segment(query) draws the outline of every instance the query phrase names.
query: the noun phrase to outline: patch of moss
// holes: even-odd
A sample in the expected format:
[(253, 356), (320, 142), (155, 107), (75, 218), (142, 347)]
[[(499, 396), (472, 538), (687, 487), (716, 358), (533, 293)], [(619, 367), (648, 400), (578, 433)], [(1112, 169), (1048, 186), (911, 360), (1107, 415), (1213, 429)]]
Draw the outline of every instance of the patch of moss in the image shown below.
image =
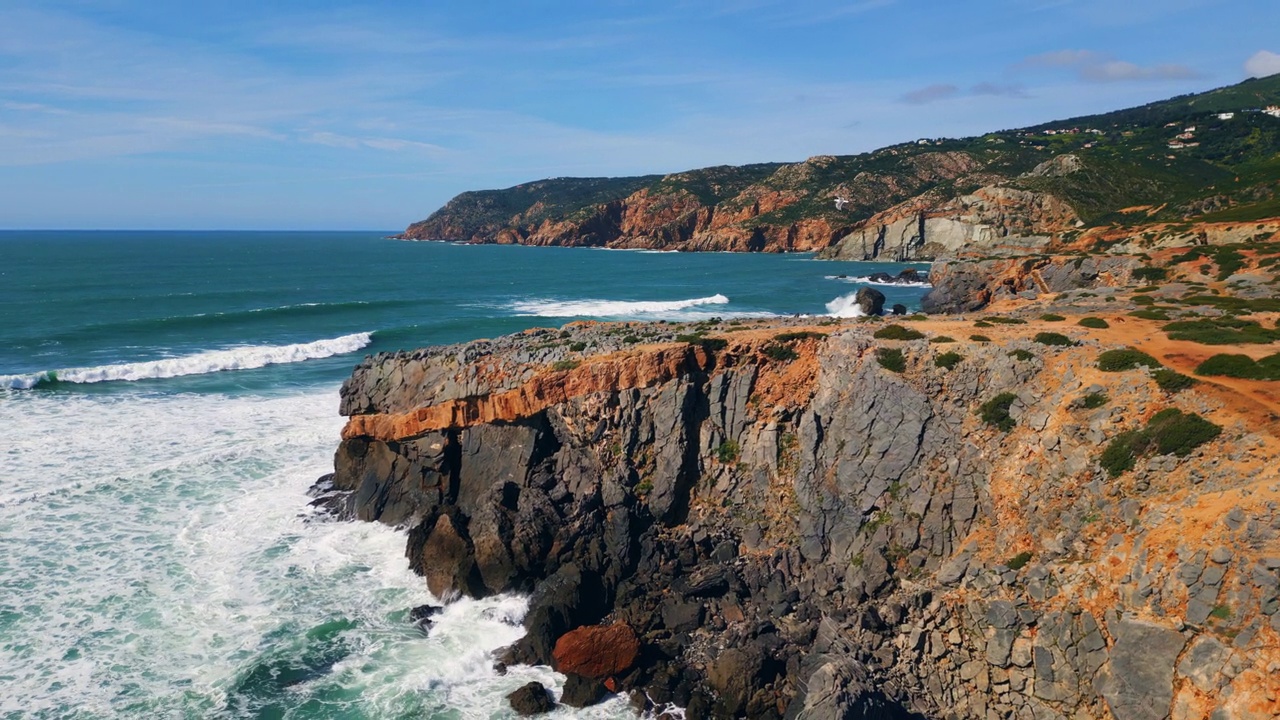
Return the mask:
[(1027, 551), (1023, 551), (1006, 561), (1005, 566), (1012, 570), (1019, 570), (1027, 565), (1033, 556), (1031, 552)]
[(554, 362), (551, 367), (555, 371), (568, 371), (576, 368), (581, 364), (579, 360), (573, 359), (564, 359)]
[(798, 353), (794, 350), (784, 345), (772, 344), (763, 348), (762, 352), (768, 357), (773, 360), (781, 362), (788, 362), (794, 360), (799, 357)]
[(1095, 392), (1085, 395), (1081, 400), (1081, 404), (1084, 408), (1091, 409), (1095, 409), (1104, 405), (1108, 402), (1108, 396), (1104, 393)]

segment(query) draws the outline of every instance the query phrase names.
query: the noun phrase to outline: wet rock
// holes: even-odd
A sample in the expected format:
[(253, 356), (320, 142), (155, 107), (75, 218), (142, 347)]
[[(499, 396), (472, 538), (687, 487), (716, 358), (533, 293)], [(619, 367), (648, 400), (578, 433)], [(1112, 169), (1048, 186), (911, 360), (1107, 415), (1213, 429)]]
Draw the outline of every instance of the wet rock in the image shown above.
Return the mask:
[(867, 316), (875, 316), (882, 315), (884, 310), (884, 304), (886, 299), (883, 293), (873, 288), (867, 287), (862, 287), (857, 292), (855, 296), (855, 305), (860, 308), (862, 313)]
[(527, 684), (508, 695), (507, 699), (515, 712), (521, 716), (535, 716), (549, 712), (554, 708), (555, 704), (549, 691), (539, 682), (534, 681)]
[(560, 700), (561, 704), (579, 708), (583, 708), (599, 703), (607, 694), (607, 688), (598, 680), (573, 673), (566, 673), (566, 678)]

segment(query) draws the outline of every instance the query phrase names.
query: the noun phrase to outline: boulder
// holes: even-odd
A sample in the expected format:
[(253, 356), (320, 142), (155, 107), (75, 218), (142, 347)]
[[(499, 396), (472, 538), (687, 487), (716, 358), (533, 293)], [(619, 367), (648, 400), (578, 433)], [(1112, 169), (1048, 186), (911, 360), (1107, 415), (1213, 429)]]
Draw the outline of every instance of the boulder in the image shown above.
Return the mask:
[(885, 298), (884, 294), (874, 288), (864, 287), (858, 290), (855, 296), (855, 303), (861, 310), (863, 314), (868, 316), (877, 315), (882, 315), (884, 310)]
[(624, 673), (634, 666), (640, 649), (639, 639), (627, 624), (617, 623), (610, 625), (600, 625), (581, 627), (564, 634), (556, 642), (553, 654), (556, 669), (563, 673), (579, 675), (596, 680), (601, 680)]
[(582, 708), (597, 704), (606, 696), (607, 690), (604, 684), (595, 679), (589, 678), (573, 673), (567, 673), (563, 691), (560, 698), (560, 703), (573, 707)]
[(527, 684), (506, 696), (515, 713), (521, 716), (533, 716), (546, 713), (554, 708), (555, 704), (548, 690), (539, 682), (534, 681)]
[(1174, 666), (1186, 642), (1182, 634), (1171, 628), (1135, 620), (1121, 619), (1110, 628), (1115, 641), (1112, 649), (1109, 673), (1102, 683), (1102, 693), (1116, 720), (1163, 720), (1169, 716), (1173, 693)]

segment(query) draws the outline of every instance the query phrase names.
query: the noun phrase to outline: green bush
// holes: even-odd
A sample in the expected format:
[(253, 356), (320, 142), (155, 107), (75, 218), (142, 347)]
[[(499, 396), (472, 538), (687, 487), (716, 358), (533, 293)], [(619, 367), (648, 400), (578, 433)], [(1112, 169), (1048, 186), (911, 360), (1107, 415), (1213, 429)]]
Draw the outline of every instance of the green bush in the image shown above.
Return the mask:
[(1040, 316), (1040, 320), (1048, 322), (1058, 322), (1065, 321), (1065, 317), (1061, 315), (1049, 313), (1047, 313)]
[(1009, 318), (998, 316), (988, 316), (981, 319), (984, 321), (993, 324), (1016, 325), (1026, 324), (1026, 321), (1018, 318)]
[(568, 346), (569, 350), (575, 352), (581, 352), (585, 350), (588, 345), (584, 342), (575, 342)]
[(1015, 349), (1006, 354), (1007, 356), (1012, 357), (1020, 361), (1028, 361), (1035, 358), (1034, 354), (1024, 349)]
[(1204, 361), (1196, 368), (1195, 373), (1202, 376), (1222, 376), (1246, 379), (1267, 380), (1280, 380), (1280, 352), (1255, 361), (1247, 355), (1239, 354), (1217, 354)]
[(1161, 368), (1161, 363), (1149, 354), (1133, 348), (1122, 349), (1105, 351), (1098, 356), (1097, 367), (1101, 370), (1107, 372), (1117, 372), (1131, 370), (1141, 366), (1152, 368)]
[(774, 338), (775, 341), (782, 343), (808, 339), (823, 339), (827, 336), (822, 333), (810, 331), (797, 331), (795, 332), (787, 332), (778, 334)]
[(879, 348), (876, 353), (879, 364), (884, 368), (893, 372), (900, 373), (904, 372), (906, 365), (905, 358), (901, 350), (894, 348)]
[(970, 340), (976, 342), (987, 343), (991, 342), (991, 338), (987, 336), (978, 334), (970, 335)]
[(735, 441), (727, 440), (718, 446), (717, 451), (717, 457), (720, 463), (730, 463), (737, 459), (739, 452), (739, 444)]
[(1040, 332), (1032, 339), (1037, 343), (1052, 346), (1074, 346), (1076, 343), (1068, 337), (1059, 333), (1047, 332)]
[(1015, 427), (1016, 423), (1009, 413), (1009, 408), (1017, 398), (1017, 394), (1006, 392), (1000, 394), (983, 404), (979, 409), (979, 415), (986, 424), (993, 425), (1003, 431), (1007, 432)]
[(984, 320), (978, 320), (973, 323), (974, 328), (986, 328), (993, 327), (993, 324)]
[(1280, 340), (1280, 330), (1263, 328), (1258, 322), (1234, 317), (1218, 317), (1174, 322), (1163, 326), (1163, 330), (1170, 339), (1188, 341), (1209, 345), (1246, 344), (1268, 344)]
[(639, 336), (632, 334), (623, 337), (621, 341), (625, 344), (636, 344), (642, 340)]
[(699, 344), (705, 337), (700, 333), (691, 333), (689, 334), (680, 334), (676, 335), (675, 340), (677, 342), (693, 344)]
[(940, 335), (930, 339), (930, 343), (939, 344), (943, 344), (952, 343), (956, 342), (954, 338), (944, 335)]
[(1156, 309), (1142, 309), (1135, 311), (1129, 312), (1128, 315), (1142, 319), (1162, 321), (1168, 321), (1172, 319), (1165, 311)]
[(959, 354), (954, 352), (948, 352), (936, 356), (934, 360), (935, 366), (948, 369), (954, 368), (964, 357)]
[(1026, 566), (1033, 556), (1032, 552), (1024, 551), (1009, 559), (1005, 564), (1010, 570), (1019, 570), (1025, 566)]
[(1131, 298), (1131, 302), (1136, 305), (1145, 306), (1153, 305), (1156, 301), (1155, 298), (1143, 295), (1139, 295)]
[(1173, 370), (1166, 368), (1159, 368), (1152, 373), (1154, 379), (1159, 387), (1163, 390), (1175, 393), (1194, 385), (1197, 381), (1190, 377)]
[(573, 359), (564, 359), (556, 361), (552, 365), (552, 369), (555, 371), (568, 371), (576, 368), (580, 365), (580, 361)]
[(1095, 392), (1084, 395), (1081, 401), (1081, 405), (1085, 408), (1090, 409), (1095, 409), (1104, 405), (1108, 402), (1108, 396), (1104, 393)]
[(762, 352), (768, 357), (773, 360), (783, 362), (788, 362), (799, 357), (798, 353), (789, 347), (782, 345), (772, 344), (765, 347)]
[(1079, 326), (1096, 329), (1105, 329), (1110, 327), (1108, 322), (1105, 319), (1093, 317), (1083, 317), (1077, 323)]
[(1142, 267), (1134, 270), (1131, 275), (1134, 279), (1149, 282), (1161, 281), (1166, 279), (1168, 275), (1168, 271), (1164, 268), (1146, 267)]
[(924, 338), (924, 334), (914, 329), (895, 324), (890, 324), (876, 331), (873, 336), (878, 339), (897, 340), (912, 340)]
[(720, 351), (728, 347), (728, 340), (721, 338), (706, 338), (701, 341), (701, 345), (706, 351), (713, 352)]
[(1114, 478), (1133, 468), (1137, 459), (1147, 454), (1187, 456), (1198, 447), (1216, 438), (1221, 434), (1222, 428), (1194, 413), (1184, 413), (1176, 408), (1169, 408), (1154, 414), (1142, 430), (1131, 430), (1120, 433), (1105, 448), (1100, 458), (1100, 465)]

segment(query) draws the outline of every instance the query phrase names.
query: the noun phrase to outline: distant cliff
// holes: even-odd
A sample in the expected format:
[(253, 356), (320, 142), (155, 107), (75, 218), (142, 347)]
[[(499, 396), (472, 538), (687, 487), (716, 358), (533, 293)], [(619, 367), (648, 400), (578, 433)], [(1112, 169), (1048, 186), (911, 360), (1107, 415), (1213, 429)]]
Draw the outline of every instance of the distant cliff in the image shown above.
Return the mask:
[(1120, 227), (1140, 236), (1150, 224), (1177, 233), (1184, 223), (1247, 221), (1280, 217), (1280, 171), (1272, 160), (1280, 150), (1280, 118), (1253, 110), (1280, 102), (1280, 75), (1126, 110), (962, 139), (924, 139), (854, 156), (817, 156), (802, 162), (713, 167), (669, 175), (626, 178), (559, 178), (521, 184), (509, 189), (465, 192), (402, 234), (403, 239), (546, 245), (764, 252), (823, 251), (823, 256), (860, 260), (919, 260), (965, 252), (987, 253), (1057, 247), (1099, 238), (1096, 233)]
[[(634, 693), (640, 704), (675, 702), (693, 718), (971, 718), (1262, 719), (1280, 715), (1280, 504), (1280, 402), (1262, 381), (1204, 377), (1192, 388), (1168, 378), (1192, 373), (1205, 346), (1163, 338), (1156, 320), (1121, 314), (1127, 303), (1049, 294), (1040, 303), (988, 321), (943, 316), (888, 329), (885, 322), (780, 320), (669, 325), (583, 323), (470, 344), (375, 356), (363, 361), (342, 389), (342, 412), (350, 418), (321, 502), (343, 516), (407, 527), (407, 560), (438, 597), (532, 591), (526, 636), (499, 657), (503, 663), (549, 663), (570, 675), (562, 702), (587, 705), (608, 690)], [(1111, 367), (1100, 354), (1131, 343), (1168, 365), (1168, 377), (1138, 363)], [(1084, 311), (1107, 319), (1097, 328), (1073, 324)]]

